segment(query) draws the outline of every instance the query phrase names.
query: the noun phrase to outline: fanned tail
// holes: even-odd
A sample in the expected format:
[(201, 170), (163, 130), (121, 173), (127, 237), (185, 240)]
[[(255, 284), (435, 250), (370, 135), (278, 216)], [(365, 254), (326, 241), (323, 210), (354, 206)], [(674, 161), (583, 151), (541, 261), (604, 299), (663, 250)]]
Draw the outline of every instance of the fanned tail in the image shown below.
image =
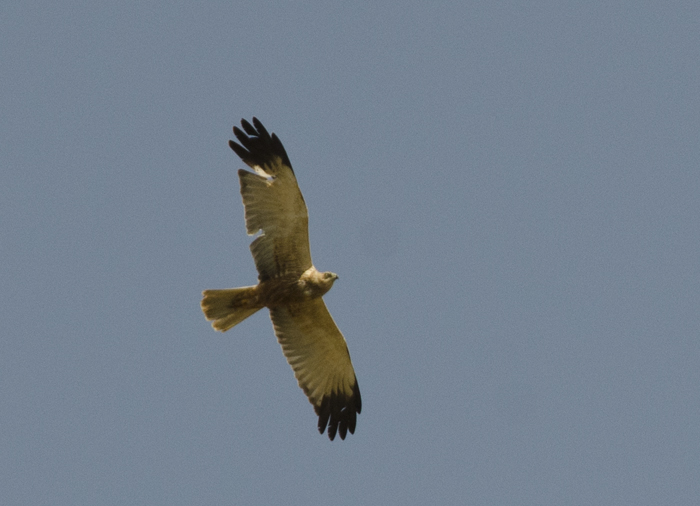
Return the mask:
[(212, 326), (215, 330), (223, 332), (228, 330), (244, 320), (265, 306), (259, 305), (257, 295), (254, 286), (240, 288), (228, 289), (207, 290), (203, 291), (203, 298), (201, 302), (202, 309), (207, 320), (212, 321)]

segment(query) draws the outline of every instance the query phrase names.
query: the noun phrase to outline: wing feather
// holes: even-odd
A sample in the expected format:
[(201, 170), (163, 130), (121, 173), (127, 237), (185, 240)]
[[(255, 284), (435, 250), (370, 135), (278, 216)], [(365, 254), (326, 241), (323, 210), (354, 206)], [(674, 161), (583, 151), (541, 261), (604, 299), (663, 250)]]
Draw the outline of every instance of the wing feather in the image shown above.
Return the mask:
[(361, 412), (361, 396), (345, 339), (335, 323), (322, 299), (318, 298), (302, 303), (279, 307), (271, 308), (270, 313), (276, 336), (300, 386), (307, 396), (319, 418), (318, 430), (322, 434), (328, 427), (328, 437), (333, 440), (337, 432), (344, 440), (348, 431), (354, 434), (357, 414)]

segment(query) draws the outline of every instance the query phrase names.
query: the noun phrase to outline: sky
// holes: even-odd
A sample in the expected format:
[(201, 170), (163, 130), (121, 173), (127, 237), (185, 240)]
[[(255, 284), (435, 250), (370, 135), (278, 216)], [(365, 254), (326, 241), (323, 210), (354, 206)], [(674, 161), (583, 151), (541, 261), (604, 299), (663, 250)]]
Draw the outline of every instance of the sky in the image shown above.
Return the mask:
[[(379, 504), (392, 505), (697, 505), (700, 500), (700, 9), (697, 1), (659, 2), (440, 2), (140, 2), (7, 2), (0, 9), (0, 500), (5, 505)], [(227, 145), (233, 126), (255, 116), (284, 142), (309, 209), (311, 250), (316, 267), (341, 277), (324, 299), (348, 343), (364, 401), (355, 434), (332, 442), (316, 432), (316, 417), (280, 351), (267, 314), (260, 312), (225, 334), (214, 332), (199, 307), (202, 290), (255, 284), (236, 172), (243, 164)]]

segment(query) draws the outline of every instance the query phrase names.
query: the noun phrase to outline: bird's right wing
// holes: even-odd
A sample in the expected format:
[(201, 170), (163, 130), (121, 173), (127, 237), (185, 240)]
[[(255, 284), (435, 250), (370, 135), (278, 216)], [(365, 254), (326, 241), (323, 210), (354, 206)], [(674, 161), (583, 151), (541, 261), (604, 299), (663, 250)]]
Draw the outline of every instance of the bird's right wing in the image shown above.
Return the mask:
[(255, 173), (244, 170), (238, 172), (245, 211), (246, 226), (248, 235), (261, 234), (250, 246), (259, 274), (259, 281), (290, 275), (297, 277), (312, 266), (308, 234), (308, 211), (284, 147), (275, 134), (270, 135), (257, 118), (253, 118), (253, 125), (242, 119), (243, 131), (234, 126), (233, 131), (240, 144), (229, 140), (229, 145), (244, 162), (253, 169)]

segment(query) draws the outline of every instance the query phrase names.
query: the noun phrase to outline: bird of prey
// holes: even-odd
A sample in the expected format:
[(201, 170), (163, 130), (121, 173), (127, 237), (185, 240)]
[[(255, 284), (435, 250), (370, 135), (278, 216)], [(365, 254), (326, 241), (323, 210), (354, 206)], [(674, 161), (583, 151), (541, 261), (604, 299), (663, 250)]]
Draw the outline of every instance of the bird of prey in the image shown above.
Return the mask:
[(240, 169), (238, 173), (248, 235), (259, 235), (249, 246), (258, 272), (258, 285), (232, 289), (204, 290), (201, 306), (205, 316), (216, 330), (225, 332), (264, 307), (268, 308), (276, 336), (301, 388), (307, 396), (319, 418), (318, 429), (322, 435), (326, 429), (331, 441), (338, 433), (343, 440), (348, 432), (354, 433), (357, 415), (361, 410), (361, 396), (345, 339), (332, 318), (322, 298), (338, 278), (335, 273), (318, 271), (312, 264), (308, 233), (308, 212), (287, 154), (280, 140), (273, 132), (271, 136), (258, 119), (253, 117), (252, 125), (243, 118), (241, 122), (242, 130), (235, 126), (232, 131), (239, 142), (229, 141), (229, 146), (254, 172)]

